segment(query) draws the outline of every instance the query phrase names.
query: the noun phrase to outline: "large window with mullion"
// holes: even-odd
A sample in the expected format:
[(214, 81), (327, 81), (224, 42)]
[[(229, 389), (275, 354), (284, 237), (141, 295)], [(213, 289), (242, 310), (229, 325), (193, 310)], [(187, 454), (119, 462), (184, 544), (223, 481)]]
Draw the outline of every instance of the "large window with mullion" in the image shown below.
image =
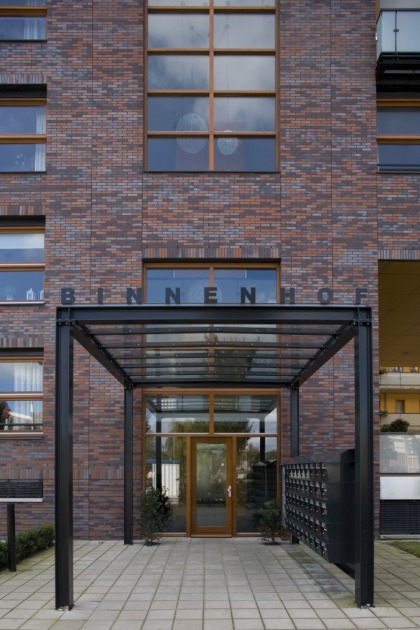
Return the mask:
[(377, 125), (378, 131), (378, 164), (380, 172), (396, 172), (407, 173), (420, 171), (420, 99), (380, 99), (378, 103)]
[(29, 97), (21, 98), (11, 98), (1, 95), (0, 100), (0, 172), (40, 172), (45, 171), (46, 123), (46, 98), (33, 98)]
[(43, 372), (42, 355), (33, 354), (25, 356), (18, 352), (15, 357), (11, 352), (0, 356), (0, 435), (11, 434), (8, 432), (38, 432), (42, 430)]
[(44, 301), (44, 226), (29, 225), (15, 226), (0, 226), (0, 302), (11, 304), (15, 302), (35, 303)]
[(222, 5), (212, 1), (204, 6), (172, 2), (163, 6), (150, 0), (148, 14), (148, 169), (152, 171), (274, 171), (276, 167), (276, 71), (275, 3), (262, 6), (256, 3)]
[(47, 8), (44, 0), (0, 0), (0, 40), (7, 41), (27, 41), (45, 40), (46, 36), (46, 20)]

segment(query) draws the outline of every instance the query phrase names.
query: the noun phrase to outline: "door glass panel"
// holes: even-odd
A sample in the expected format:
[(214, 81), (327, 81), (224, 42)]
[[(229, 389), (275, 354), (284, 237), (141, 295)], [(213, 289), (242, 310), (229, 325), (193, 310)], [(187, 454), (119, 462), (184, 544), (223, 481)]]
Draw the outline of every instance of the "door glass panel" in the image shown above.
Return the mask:
[(236, 525), (238, 533), (248, 533), (255, 532), (255, 523), (256, 511), (262, 507), (265, 502), (276, 498), (277, 488), (277, 440), (274, 436), (269, 438), (259, 437), (244, 437), (237, 440), (236, 489), (236, 510), (237, 520)]
[(214, 420), (215, 432), (232, 433), (277, 433), (277, 398), (274, 396), (261, 396), (257, 395), (243, 396), (215, 396), (214, 403)]
[(226, 526), (226, 443), (209, 443), (196, 443), (196, 523), (198, 527), (203, 527)]
[(186, 533), (186, 498), (187, 480), (186, 473), (187, 469), (186, 438), (182, 437), (147, 437), (146, 442), (146, 489), (159, 487), (164, 489), (169, 497), (172, 509), (171, 518), (166, 531), (174, 533)]
[(209, 431), (209, 400), (207, 396), (164, 396), (148, 397), (146, 401), (146, 409), (147, 433), (201, 433)]

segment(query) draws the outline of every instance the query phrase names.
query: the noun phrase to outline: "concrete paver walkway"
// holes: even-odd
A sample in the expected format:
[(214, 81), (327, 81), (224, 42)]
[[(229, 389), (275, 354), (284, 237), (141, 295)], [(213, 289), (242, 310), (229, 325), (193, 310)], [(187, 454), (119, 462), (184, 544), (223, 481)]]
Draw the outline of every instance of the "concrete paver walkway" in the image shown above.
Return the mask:
[(304, 546), (285, 543), (274, 546), (263, 545), (258, 539), (201, 539), (165, 538), (160, 545), (147, 547), (140, 543), (129, 547), (117, 542), (76, 542), (75, 547), (75, 607), (70, 611), (54, 611), (54, 554), (50, 550), (20, 564), (15, 574), (6, 571), (0, 572), (0, 630), (184, 630), (265, 630), (370, 629), (389, 628), (393, 630), (420, 628), (420, 560), (397, 550), (384, 541), (376, 543), (376, 557), (375, 608), (359, 609), (354, 606), (354, 581), (333, 565), (329, 565)]

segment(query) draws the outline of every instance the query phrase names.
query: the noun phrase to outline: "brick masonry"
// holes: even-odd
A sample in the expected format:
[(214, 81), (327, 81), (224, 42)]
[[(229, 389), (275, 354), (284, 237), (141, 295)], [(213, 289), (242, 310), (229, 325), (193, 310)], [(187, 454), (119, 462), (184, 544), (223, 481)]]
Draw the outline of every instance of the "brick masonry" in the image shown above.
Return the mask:
[[(47, 499), (41, 507), (18, 509), (18, 526), (53, 520), (54, 430), (55, 311), (61, 286), (76, 287), (78, 303), (95, 302), (98, 287), (105, 287), (107, 302), (121, 302), (125, 286), (142, 286), (143, 261), (212, 259), (249, 261), (280, 260), (282, 286), (296, 286), (298, 303), (313, 302), (317, 289), (326, 286), (333, 288), (336, 304), (354, 303), (354, 288), (361, 285), (368, 290), (367, 302), (377, 314), (377, 253), (419, 249), (418, 209), (420, 184), (417, 176), (377, 175), (375, 92), (375, 2), (351, 0), (279, 0), (279, 132), (280, 172), (272, 174), (157, 174), (144, 171), (144, 9), (136, 0), (49, 0), (46, 43), (0, 43), (0, 83), (48, 83), (46, 174), (0, 174), (0, 217), (44, 215), (46, 219), (46, 243), (45, 306), (4, 306), (0, 323), (1, 347), (33, 347), (34, 337), (45, 347), (44, 436), (41, 440), (1, 440), (0, 476), (32, 477), (43, 473)], [(77, 536), (123, 538), (123, 501), (122, 390), (83, 350), (78, 350), (75, 394), (75, 532)], [(347, 350), (302, 391), (302, 452), (333, 446), (347, 447), (353, 444), (353, 402), (339, 400), (352, 381), (352, 354)], [(136, 502), (141, 479), (141, 392), (136, 393), (135, 457)], [(287, 395), (282, 398), (282, 457), (287, 457), (289, 445)], [(5, 528), (5, 509), (0, 507), (0, 534)]]

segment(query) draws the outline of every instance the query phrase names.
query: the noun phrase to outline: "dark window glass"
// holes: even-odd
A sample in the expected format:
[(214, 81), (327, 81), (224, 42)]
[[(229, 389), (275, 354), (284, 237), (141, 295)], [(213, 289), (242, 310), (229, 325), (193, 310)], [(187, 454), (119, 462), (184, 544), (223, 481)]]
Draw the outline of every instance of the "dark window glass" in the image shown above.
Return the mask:
[(149, 7), (158, 6), (173, 7), (198, 6), (209, 7), (209, 0), (149, 0), (148, 5)]
[(166, 13), (164, 14), (150, 14), (148, 24), (148, 42), (149, 48), (209, 48), (209, 16), (205, 14), (180, 13)]
[(216, 268), (214, 271), (214, 282), (218, 289), (218, 302), (233, 303), (241, 303), (242, 294), (246, 291), (245, 301), (249, 303), (249, 296), (255, 296), (255, 303), (276, 303), (276, 269), (222, 269)]
[(29, 301), (43, 300), (44, 296), (43, 285), (44, 275), (43, 271), (0, 271), (0, 301)]
[(378, 144), (379, 167), (384, 170), (400, 172), (409, 171), (420, 171), (420, 144), (416, 145), (406, 144)]
[(45, 144), (19, 144), (0, 144), (0, 172), (33, 172), (45, 170)]
[(246, 55), (216, 55), (214, 61), (215, 85), (215, 90), (244, 90), (248, 91), (257, 90), (267, 90), (274, 91), (275, 87), (275, 61), (274, 56), (256, 55), (252, 56)]
[(45, 134), (45, 106), (1, 106), (0, 102), (0, 134)]
[[(147, 303), (166, 303), (167, 289), (171, 289), (177, 296), (179, 294), (181, 303), (204, 303), (204, 287), (209, 286), (209, 270), (204, 268), (202, 269), (169, 269), (154, 269), (152, 268), (147, 270)], [(173, 297), (170, 302), (174, 302)]]
[(147, 425), (146, 429), (148, 433), (207, 433), (209, 430), (209, 396), (180, 395), (166, 396), (147, 397), (146, 402), (146, 419)]
[(405, 107), (403, 108), (387, 108), (379, 109), (377, 118), (378, 124), (378, 133), (381, 135), (406, 135), (420, 135), (420, 107), (414, 108)]
[(8, 232), (4, 233), (0, 233), (0, 262), (42, 262), (44, 259), (44, 234), (38, 233), (31, 233), (17, 232), (13, 233)]
[(214, 29), (214, 41), (215, 48), (232, 48), (257, 49), (274, 48), (275, 40), (275, 18), (273, 14), (262, 15), (254, 14), (246, 15), (230, 13), (217, 13), (215, 16)]
[(275, 142), (274, 138), (239, 138), (224, 136), (215, 140), (215, 171), (222, 171), (270, 172), (275, 170)]
[(148, 165), (150, 170), (155, 171), (203, 171), (208, 170), (209, 166), (208, 147), (208, 140), (204, 138), (191, 138), (181, 137), (179, 138), (149, 138), (148, 145)]
[(277, 433), (277, 401), (276, 397), (259, 395), (237, 396), (226, 395), (224, 396), (215, 396), (214, 401), (214, 429), (216, 433)]
[(177, 90), (194, 90), (203, 89), (205, 90), (209, 88), (209, 59), (207, 55), (196, 55), (192, 56), (184, 55), (150, 55), (148, 62), (148, 89)]
[(216, 131), (275, 131), (275, 97), (215, 97), (214, 104), (214, 123)]
[(45, 6), (45, 0), (0, 0), (0, 6), (11, 6), (15, 7), (16, 6)]
[(218, 7), (222, 6), (225, 7), (233, 6), (252, 7), (275, 7), (275, 0), (214, 0), (214, 5)]
[(163, 97), (151, 96), (148, 100), (148, 126), (150, 131), (207, 131), (209, 123), (209, 98), (196, 97)]
[(45, 26), (46, 22), (44, 17), (16, 17), (0, 16), (0, 40), (8, 40), (12, 41), (17, 40), (45, 40)]

